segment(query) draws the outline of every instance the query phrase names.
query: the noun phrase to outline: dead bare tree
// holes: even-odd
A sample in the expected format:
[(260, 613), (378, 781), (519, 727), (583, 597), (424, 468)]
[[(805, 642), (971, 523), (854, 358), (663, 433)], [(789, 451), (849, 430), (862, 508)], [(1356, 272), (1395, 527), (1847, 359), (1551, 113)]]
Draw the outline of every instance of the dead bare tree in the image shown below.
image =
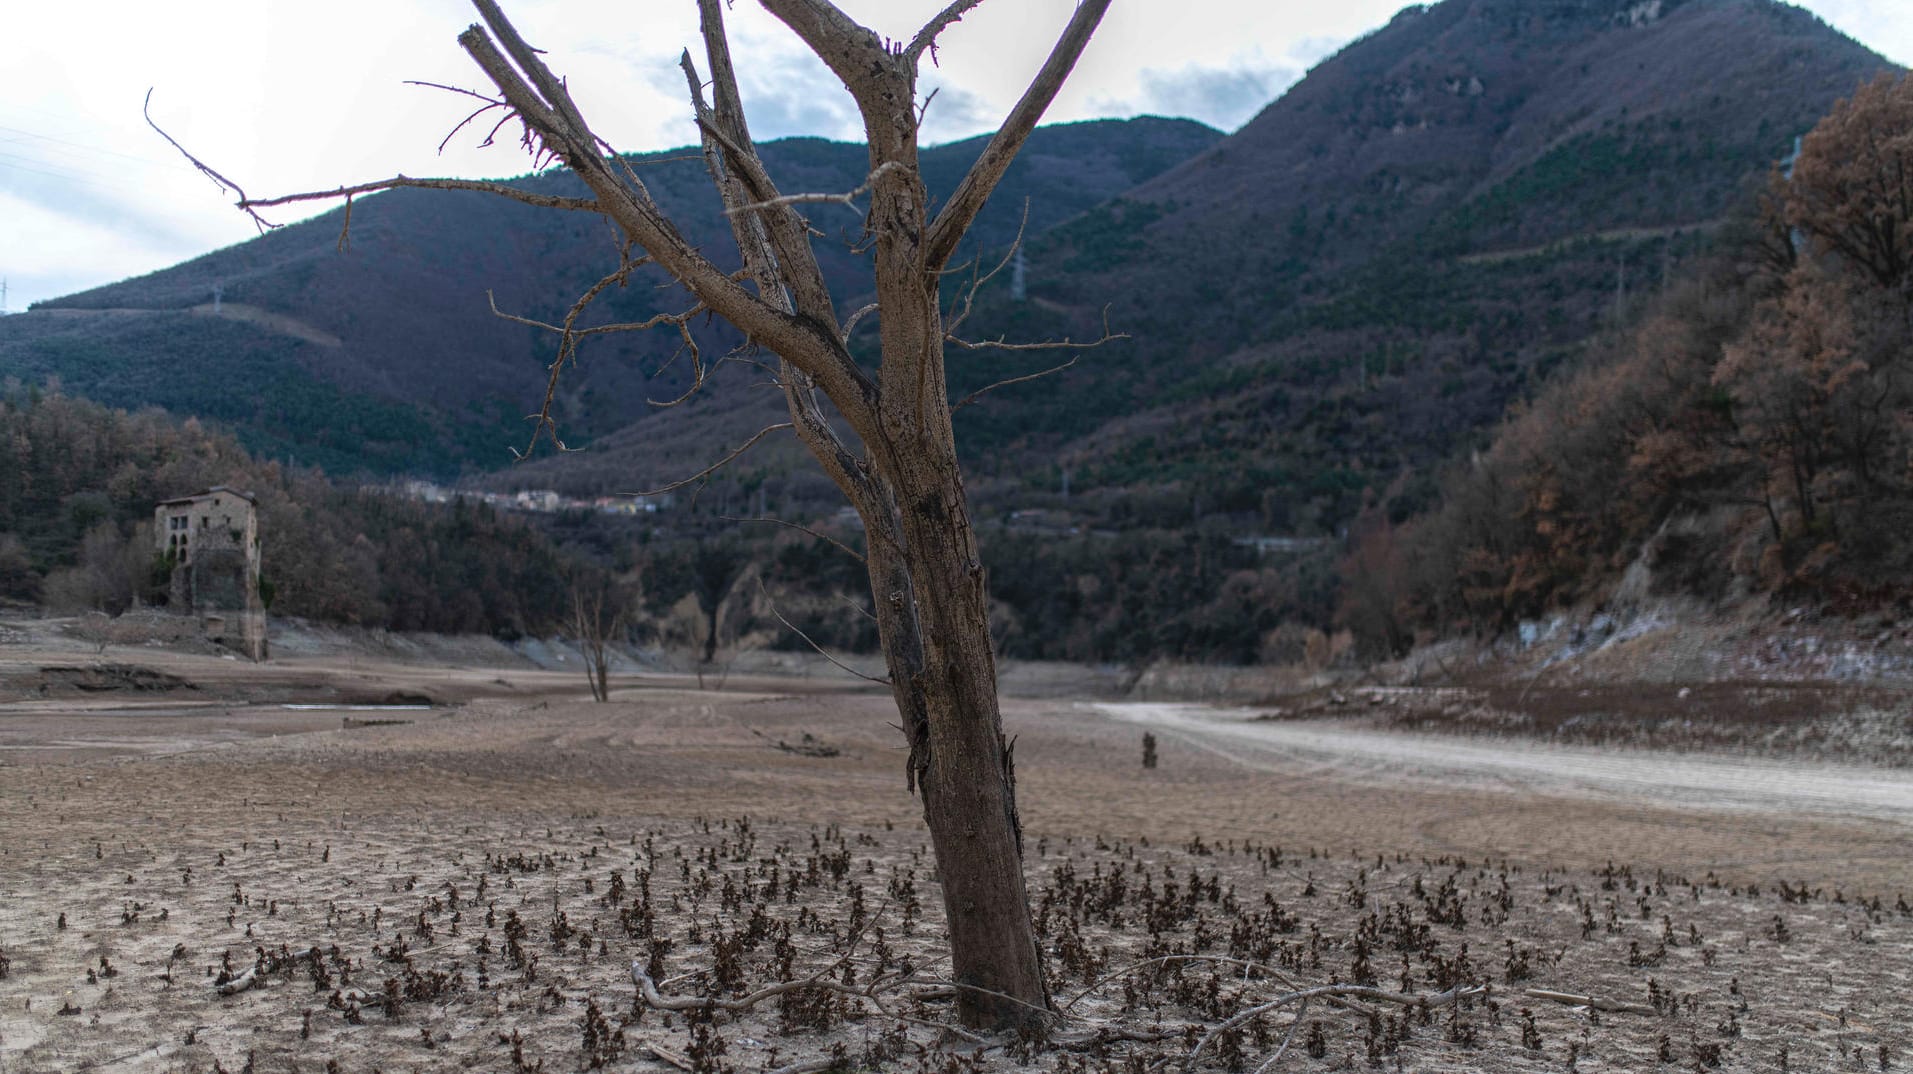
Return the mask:
[(573, 580), (571, 588), (572, 623), (574, 636), (585, 665), (586, 675), (594, 701), (608, 702), (608, 661), (610, 641), (625, 623), (626, 610), (616, 594), (609, 592), (613, 583), (601, 578), (580, 577)]
[[(1001, 341), (967, 343), (951, 333), (967, 306), (946, 317), (939, 285), (961, 240), (1065, 80), (1102, 18), (1110, 0), (1081, 0), (1038, 73), (949, 199), (932, 215), (918, 161), (918, 67), (941, 33), (983, 1), (953, 0), (907, 42), (889, 42), (823, 0), (759, 0), (824, 62), (852, 95), (863, 117), (870, 167), (865, 183), (850, 194), (782, 194), (767, 172), (748, 131), (718, 0), (698, 0), (708, 84), (687, 51), (682, 60), (709, 170), (731, 222), (744, 269), (728, 273), (690, 245), (653, 200), (635, 171), (593, 131), (559, 78), (491, 0), (472, 0), (482, 18), (458, 38), (497, 90), (466, 122), (495, 110), (522, 123), (525, 144), (539, 163), (562, 161), (585, 183), (592, 198), (556, 198), (497, 183), (401, 177), (328, 191), (256, 200), (187, 153), (199, 170), (236, 193), (248, 213), (288, 202), (346, 197), (399, 186), (481, 190), (554, 209), (602, 213), (621, 229), (628, 243), (690, 290), (696, 305), (666, 321), (683, 331), (690, 317), (708, 312), (729, 321), (755, 346), (771, 352), (794, 432), (860, 514), (867, 539), (866, 564), (891, 685), (908, 742), (906, 784), (921, 796), (942, 882), (960, 1019), (971, 1026), (1022, 1027), (1046, 1023), (1052, 1014), (1022, 871), (1011, 746), (1001, 728), (984, 577), (956, 452), (944, 365), (945, 345), (1004, 347)], [(867, 197), (864, 241), (874, 260), (876, 303), (839, 318), (810, 244), (813, 233), (798, 207), (810, 203), (852, 204)], [(877, 317), (882, 361), (873, 375), (854, 361), (846, 345), (851, 328), (871, 314)], [(558, 361), (554, 378), (577, 337), (568, 318)], [(628, 257), (600, 289), (636, 265)]]

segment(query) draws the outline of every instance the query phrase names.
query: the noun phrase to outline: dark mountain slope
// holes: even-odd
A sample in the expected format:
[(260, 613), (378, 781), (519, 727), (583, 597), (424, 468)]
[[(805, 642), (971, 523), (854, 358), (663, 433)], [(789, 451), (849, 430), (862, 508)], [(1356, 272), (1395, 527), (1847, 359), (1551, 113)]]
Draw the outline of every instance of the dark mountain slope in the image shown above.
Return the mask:
[[(0, 370), (27, 377), (61, 376), (68, 389), (112, 405), (161, 404), (229, 422), (254, 448), (346, 469), (453, 472), (508, 462), (506, 446), (524, 437), (523, 413), (536, 408), (553, 348), (551, 336), (489, 315), (487, 290), (503, 310), (546, 321), (558, 321), (571, 301), (616, 262), (616, 240), (596, 216), (547, 212), (477, 193), (401, 190), (360, 199), (352, 208), (348, 249), (338, 249), (343, 213), (335, 212), (147, 276), (42, 304), (32, 313), (0, 321)], [(972, 234), (984, 249), (1008, 245), (1028, 203), (1032, 233), (1069, 218), (1212, 145), (1220, 134), (1189, 121), (1146, 118), (1048, 127), (1036, 132)], [(676, 345), (675, 335), (616, 336), (589, 349), (558, 400), (568, 437), (579, 442), (650, 416), (645, 399), (675, 395), (684, 386), (685, 362), (657, 375)], [(639, 172), (657, 199), (694, 242), (724, 252), (731, 240), (696, 151), (679, 150), (636, 159)], [(862, 146), (789, 138), (763, 147), (767, 163), (786, 191), (845, 191), (862, 184), (867, 163)], [(635, 279), (632, 286), (606, 294), (593, 316), (599, 321), (639, 319), (684, 305), (682, 292)], [(934, 194), (951, 190), (984, 144), (974, 139), (924, 151), (924, 175)], [(841, 243), (819, 242), (827, 273), (839, 295), (847, 300), (866, 289), (867, 266)], [(812, 218), (821, 230), (853, 236), (859, 217), (849, 209), (820, 205)], [(526, 189), (569, 192), (576, 184), (566, 173), (547, 173), (520, 181)], [(211, 316), (215, 285), (221, 292), (220, 317)]]
[[(1028, 300), (1014, 303), (999, 279), (964, 332), (973, 338), (1094, 338), (1104, 323), (1128, 335), (1053, 380), (1003, 390), (958, 414), (959, 436), (987, 506), (1043, 506), (1070, 473), (1072, 509), (1118, 525), (1182, 525), (1207, 516), (1237, 530), (1329, 534), (1379, 494), (1403, 517), (1434, 496), (1431, 464), (1478, 440), (1512, 400), (1617, 325), (1678, 260), (1707, 246), (1720, 221), (1836, 100), (1888, 64), (1805, 13), (1771, 0), (1452, 0), (1409, 10), (1324, 63), (1233, 137), (1159, 119), (1044, 129), (980, 224), (979, 249), (1003, 248), (1031, 197)], [(513, 312), (554, 320), (612, 255), (601, 222), (465, 196), (399, 191), (356, 206), (351, 253), (336, 253), (337, 214), (161, 273), (66, 300), (61, 305), (195, 307), (224, 279), (226, 300), (292, 320), (250, 320), (233, 390), (201, 407), (227, 406), (243, 435), (323, 445), (317, 429), (275, 424), (261, 398), (342, 393), (326, 437), (364, 446), (339, 462), (438, 471), (501, 464), (540, 395), (550, 339), (486, 315), (484, 290)], [(733, 383), (686, 408), (657, 412), (644, 403), (683, 387), (684, 362), (659, 372), (673, 340), (656, 336), (595, 342), (558, 399), (568, 442), (594, 446), (496, 478), (582, 491), (633, 491), (688, 473), (773, 419), (775, 396)], [(658, 155), (642, 171), (660, 201), (713, 251), (729, 246), (699, 162)], [(793, 139), (765, 149), (784, 189), (848, 190), (863, 180), (861, 149)], [(0, 363), (63, 376), (84, 393), (93, 369), (0, 321)], [(1057, 361), (1048, 354), (967, 352), (952, 357), (953, 396)], [(776, 479), (770, 503), (810, 501), (799, 458), (754, 451), (740, 486)], [(680, 293), (637, 285), (607, 295), (599, 316), (630, 319), (677, 306)], [(973, 142), (925, 153), (931, 189), (946, 190), (979, 147)], [(828, 241), (818, 248), (847, 307), (865, 267)], [(122, 356), (100, 365), (127, 371), (113, 390), (161, 392), (159, 368)], [(814, 220), (834, 236), (854, 230), (855, 213), (821, 206)], [(527, 183), (558, 190), (567, 178), (548, 174)]]
[[(1451, 0), (1408, 11), (1323, 64), (1242, 130), (1203, 154), (1038, 240), (1030, 270), (1032, 305), (1068, 310), (1080, 329), (1107, 302), (1136, 341), (1068, 374), (1062, 388), (1022, 398), (1017, 424), (1046, 431), (1007, 454), (1024, 467), (1034, 451), (1058, 452), (1078, 468), (1078, 488), (1199, 479), (1208, 505), (1273, 529), (1333, 527), (1404, 468), (1444, 457), (1503, 411), (1508, 399), (1614, 319), (1626, 294), (1658, 284), (1667, 263), (1704, 243), (1707, 232), (1835, 101), (1888, 64), (1805, 13), (1767, 0), (1720, 0), (1627, 4), (1606, 0)], [(1004, 322), (1044, 320), (1033, 311), (996, 310)]]

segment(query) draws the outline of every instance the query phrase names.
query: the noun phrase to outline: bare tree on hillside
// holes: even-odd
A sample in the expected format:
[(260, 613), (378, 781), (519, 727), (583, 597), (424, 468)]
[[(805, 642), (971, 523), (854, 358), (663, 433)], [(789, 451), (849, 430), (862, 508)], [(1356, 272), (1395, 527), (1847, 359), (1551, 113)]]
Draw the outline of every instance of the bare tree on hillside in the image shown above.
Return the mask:
[[(610, 218), (637, 249), (690, 290), (696, 304), (684, 315), (656, 319), (685, 332), (692, 315), (716, 314), (777, 358), (774, 370), (790, 419), (758, 435), (788, 428), (801, 440), (860, 515), (867, 538), (866, 564), (892, 689), (908, 742), (906, 785), (921, 795), (942, 882), (960, 1018), (971, 1025), (1027, 1025), (1048, 1021), (1050, 1004), (1025, 890), (1010, 745), (1001, 731), (984, 577), (955, 448), (943, 354), (958, 313), (947, 324), (939, 285), (962, 238), (1070, 72), (1110, 2), (1082, 0), (1033, 81), (947, 202), (932, 213), (918, 164), (918, 66), (943, 32), (982, 1), (953, 0), (906, 43), (884, 39), (823, 0), (760, 0), (837, 75), (859, 107), (869, 148), (869, 175), (849, 194), (783, 194), (765, 171), (743, 114), (719, 0), (698, 0), (707, 71), (700, 75), (688, 51), (682, 59), (707, 163), (733, 227), (744, 270), (728, 273), (691, 246), (653, 200), (638, 175), (595, 134), (559, 78), (491, 0), (473, 0), (483, 20), (458, 38), (500, 95), (487, 105), (519, 120), (535, 157), (567, 164), (591, 191), (589, 199), (536, 194), (495, 183), (404, 178), (279, 199), (240, 199), (244, 209), (402, 186), (481, 190), (548, 207), (598, 213)], [(797, 209), (806, 202), (850, 203), (867, 197), (864, 243), (873, 258), (877, 301), (845, 318), (837, 312), (811, 247), (812, 231)], [(846, 345), (853, 325), (876, 316), (882, 361), (873, 374), (854, 361)], [(572, 322), (591, 295), (626, 279), (636, 263), (628, 258), (574, 308), (552, 376), (588, 330), (572, 331)]]

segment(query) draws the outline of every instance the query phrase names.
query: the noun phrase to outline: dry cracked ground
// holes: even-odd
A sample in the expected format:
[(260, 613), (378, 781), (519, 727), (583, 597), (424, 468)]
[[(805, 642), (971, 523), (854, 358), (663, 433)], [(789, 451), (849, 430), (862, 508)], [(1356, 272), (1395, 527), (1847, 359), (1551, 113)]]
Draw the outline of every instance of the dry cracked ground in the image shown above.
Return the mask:
[[(983, 1037), (952, 1028), (937, 884), (884, 694), (821, 680), (732, 678), (721, 692), (668, 676), (625, 676), (608, 704), (591, 704), (580, 680), (478, 653), (419, 662), (334, 652), (253, 666), (158, 646), (82, 646), (21, 628), (0, 645), (0, 1071), (663, 1071), (980, 1070), (1871, 1071), (1913, 1067), (1913, 773), (1808, 760), (1560, 745), (1406, 732), (1348, 718), (1283, 719), (1207, 706), (1010, 700), (1031, 882), (1060, 1018), (1048, 1042)], [(1159, 766), (1140, 766), (1143, 733), (1158, 739)], [(640, 996), (634, 963), (661, 994)]]

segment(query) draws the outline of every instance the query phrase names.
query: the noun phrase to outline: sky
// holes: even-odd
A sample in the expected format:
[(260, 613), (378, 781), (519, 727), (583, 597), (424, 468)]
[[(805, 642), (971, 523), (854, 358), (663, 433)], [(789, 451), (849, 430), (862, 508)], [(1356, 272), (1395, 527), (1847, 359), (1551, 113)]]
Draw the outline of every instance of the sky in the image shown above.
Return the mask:
[[(0, 280), (6, 281), (5, 311), (164, 267), (255, 236), (255, 225), (145, 124), (141, 105), (150, 88), (152, 118), (188, 150), (257, 197), (332, 187), (393, 176), (500, 177), (527, 172), (530, 161), (510, 136), (482, 149), (483, 130), (469, 127), (438, 147), (469, 110), (470, 99), (407, 80), (480, 89), (481, 77), (454, 39), (477, 15), (463, 0), (168, 0), (41, 0), (0, 9), (0, 36), (10, 43), (0, 70)], [(1224, 130), (1235, 130), (1323, 58), (1390, 19), (1402, 0), (1342, 0), (1327, 4), (1258, 0), (1117, 0), (1046, 121), (1151, 115), (1188, 116)], [(509, 17), (567, 81), (594, 129), (621, 151), (658, 150), (695, 142), (678, 53), (697, 41), (694, 0), (503, 0)], [(1075, 5), (1069, 0), (989, 0), (942, 36), (936, 64), (920, 75), (920, 92), (937, 91), (926, 115), (925, 143), (953, 140), (993, 130), (1039, 65)], [(752, 133), (760, 140), (798, 133), (853, 140), (860, 131), (849, 96), (788, 31), (749, 0), (735, 0), (727, 17)], [(1801, 6), (1901, 65), (1913, 62), (1913, 20), (1895, 16), (1904, 0), (1809, 0)], [(838, 0), (840, 8), (881, 34), (906, 41), (947, 0)], [(328, 206), (273, 218), (285, 223)]]

